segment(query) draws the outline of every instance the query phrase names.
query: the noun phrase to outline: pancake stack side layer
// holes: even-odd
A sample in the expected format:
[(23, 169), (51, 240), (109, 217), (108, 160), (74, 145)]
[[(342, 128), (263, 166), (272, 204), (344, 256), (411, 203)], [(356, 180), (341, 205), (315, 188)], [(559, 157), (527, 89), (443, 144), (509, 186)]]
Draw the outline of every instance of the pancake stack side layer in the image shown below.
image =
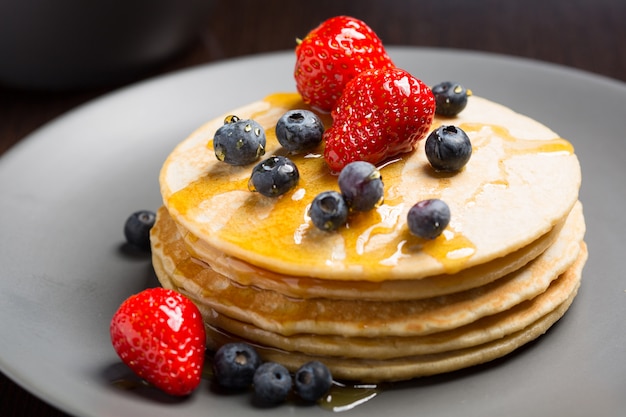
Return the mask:
[[(421, 142), (417, 149), (379, 166), (385, 187), (384, 203), (370, 212), (352, 214), (346, 227), (330, 233), (315, 229), (307, 215), (308, 205), (319, 192), (338, 189), (337, 176), (330, 173), (319, 149), (304, 154), (288, 155), (275, 138), (274, 127), (280, 116), (290, 109), (308, 109), (296, 93), (278, 93), (230, 112), (201, 126), (174, 149), (161, 168), (160, 185), (163, 198), (151, 236), (154, 269), (162, 285), (184, 293), (200, 307), (206, 325), (208, 346), (214, 349), (230, 341), (245, 341), (254, 345), (266, 360), (278, 361), (292, 370), (313, 359), (324, 361), (336, 378), (367, 382), (396, 381), (457, 370), (501, 357), (545, 333), (568, 309), (578, 290), (587, 254), (584, 238), (585, 222), (578, 196), (581, 180), (580, 167), (572, 145), (545, 126), (496, 103), (473, 95), (465, 109), (455, 118), (436, 118), (431, 129), (443, 124), (460, 126), (472, 140), (473, 156), (460, 173), (439, 173), (430, 168)], [(295, 189), (277, 198), (264, 197), (247, 189), (252, 166), (231, 166), (215, 159), (212, 136), (228, 114), (256, 120), (265, 128), (267, 137), (266, 156), (277, 154), (288, 156), (297, 165), (301, 178)], [(426, 241), (409, 234), (405, 215), (412, 205), (427, 198), (441, 198), (451, 207), (451, 221), (441, 237)], [(320, 115), (329, 126), (329, 116)]]

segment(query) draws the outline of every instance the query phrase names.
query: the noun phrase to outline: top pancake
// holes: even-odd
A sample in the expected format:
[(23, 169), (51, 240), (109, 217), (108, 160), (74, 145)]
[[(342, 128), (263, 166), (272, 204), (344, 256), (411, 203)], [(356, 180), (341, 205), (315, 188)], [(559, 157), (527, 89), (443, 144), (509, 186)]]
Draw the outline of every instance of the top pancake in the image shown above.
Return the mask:
[[(435, 172), (426, 159), (422, 141), (414, 152), (402, 156), (380, 167), (385, 187), (385, 203), (373, 211), (352, 215), (347, 226), (336, 232), (328, 233), (317, 230), (306, 215), (308, 205), (319, 192), (338, 189), (336, 175), (331, 174), (323, 158), (321, 148), (307, 154), (289, 156), (299, 168), (300, 181), (295, 189), (278, 198), (268, 198), (248, 190), (247, 184), (253, 166), (231, 166), (217, 160), (213, 152), (212, 137), (226, 114), (203, 125), (177, 146), (164, 163), (159, 177), (164, 204), (182, 231), (230, 256), (281, 274), (339, 280), (357, 280), (378, 281), (422, 278), (440, 274), (448, 274), (488, 262), (525, 247), (544, 235), (565, 218), (577, 201), (581, 178), (579, 164), (571, 145), (542, 124), (488, 100), (473, 96), (465, 110), (456, 118), (435, 119), (432, 129), (441, 124), (460, 126), (472, 140), (473, 154), (467, 165), (459, 173), (447, 174)], [(252, 118), (265, 127), (267, 136), (266, 157), (273, 154), (286, 154), (275, 139), (274, 126), (281, 115), (289, 109), (306, 108), (297, 94), (276, 94), (228, 113), (244, 118)], [(441, 198), (451, 207), (452, 219), (446, 231), (437, 239), (426, 241), (410, 235), (406, 223), (406, 213), (413, 204), (426, 198)]]

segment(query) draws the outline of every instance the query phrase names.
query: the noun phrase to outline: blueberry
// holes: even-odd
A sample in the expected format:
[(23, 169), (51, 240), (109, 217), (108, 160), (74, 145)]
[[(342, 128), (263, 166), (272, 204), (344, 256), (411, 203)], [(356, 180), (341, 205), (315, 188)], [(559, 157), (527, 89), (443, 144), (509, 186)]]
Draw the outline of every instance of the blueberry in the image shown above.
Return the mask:
[(441, 126), (430, 133), (425, 142), (425, 153), (428, 160), (434, 169), (441, 171), (451, 172), (460, 170), (470, 159), (472, 152), (472, 145), (468, 136), (461, 128), (450, 125), (448, 126)]
[(421, 201), (411, 207), (407, 215), (407, 221), (410, 232), (414, 235), (424, 239), (433, 239), (439, 236), (448, 225), (451, 217), (450, 210), (447, 204), (443, 201), (439, 199), (430, 199)]
[(329, 369), (322, 363), (318, 361), (311, 361), (303, 365), (296, 371), (294, 379), (295, 390), (301, 399), (311, 402), (315, 402), (328, 392), (332, 384), (332, 375)]
[(235, 342), (226, 344), (219, 348), (214, 356), (213, 369), (216, 380), (218, 384), (226, 388), (233, 389), (243, 389), (247, 388), (252, 384), (255, 371), (261, 364), (261, 358), (255, 349), (248, 344)]
[(259, 366), (255, 372), (253, 380), (255, 396), (258, 401), (265, 404), (277, 404), (284, 401), (287, 397), (292, 387), (292, 380), (289, 371), (282, 365), (272, 362), (266, 362)]
[(473, 93), (458, 83), (446, 81), (438, 84), (433, 87), (432, 90), (436, 103), (436, 114), (442, 116), (451, 117), (455, 116), (463, 110), (467, 104), (468, 98)]
[(372, 209), (382, 203), (384, 189), (381, 175), (379, 171), (373, 164), (363, 161), (356, 161), (345, 166), (341, 171), (338, 178), (338, 184), (342, 194), (349, 208), (356, 211), (367, 211)]
[(266, 138), (265, 132), (262, 126), (255, 121), (250, 119), (242, 120), (235, 116), (231, 115), (226, 117), (223, 125), (217, 129), (213, 139), (213, 146), (217, 159), (232, 165), (246, 165), (255, 161), (261, 156), (265, 154)]
[(312, 222), (319, 229), (325, 231), (334, 231), (346, 223), (348, 216), (349, 209), (341, 193), (334, 191), (326, 191), (317, 195), (312, 202), (308, 212)]
[(154, 212), (147, 210), (140, 210), (129, 216), (126, 221), (124, 227), (124, 234), (128, 243), (133, 246), (143, 250), (150, 250), (150, 231), (154, 224), (156, 219), (156, 216)]
[(249, 189), (268, 197), (276, 197), (285, 193), (296, 186), (299, 180), (299, 173), (297, 167), (289, 158), (282, 156), (272, 156), (254, 166), (248, 185)]
[(276, 127), (276, 136), (278, 141), (284, 148), (290, 152), (298, 152), (310, 149), (315, 147), (321, 143), (324, 127), (319, 117), (314, 113), (308, 110), (290, 110), (283, 115), (278, 121)]

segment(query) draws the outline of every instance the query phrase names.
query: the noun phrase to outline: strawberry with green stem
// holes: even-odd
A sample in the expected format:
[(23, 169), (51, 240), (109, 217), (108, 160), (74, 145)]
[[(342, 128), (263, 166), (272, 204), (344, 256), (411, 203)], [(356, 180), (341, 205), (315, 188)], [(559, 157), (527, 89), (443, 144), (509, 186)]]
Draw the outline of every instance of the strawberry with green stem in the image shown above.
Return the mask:
[(297, 89), (305, 102), (315, 108), (324, 112), (330, 112), (341, 94), (346, 84), (362, 71), (375, 68), (389, 68), (394, 66), (390, 58), (386, 52), (380, 39), (370, 27), (362, 21), (348, 16), (336, 16), (325, 21), (316, 28), (309, 32), (305, 38), (299, 42), (296, 48), (296, 61), (294, 73)]

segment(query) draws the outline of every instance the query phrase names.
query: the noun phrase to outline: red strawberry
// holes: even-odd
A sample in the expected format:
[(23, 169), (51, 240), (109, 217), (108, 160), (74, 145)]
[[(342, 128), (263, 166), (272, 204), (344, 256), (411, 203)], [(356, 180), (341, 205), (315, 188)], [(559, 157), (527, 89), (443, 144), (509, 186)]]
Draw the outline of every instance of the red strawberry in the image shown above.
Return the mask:
[(372, 29), (360, 20), (346, 16), (336, 16), (325, 21), (306, 36), (296, 48), (296, 61), (294, 74), (298, 91), (305, 102), (322, 111), (330, 112), (348, 82), (363, 70), (374, 68), (392, 67), (393, 63), (385, 51), (381, 41)]
[(204, 361), (205, 345), (205, 332), (202, 318), (198, 309), (189, 299), (174, 291), (158, 287), (145, 290), (130, 297), (122, 303), (112, 319), (110, 327), (110, 333), (113, 346), (120, 357), (136, 374), (153, 385), (171, 395), (181, 396), (189, 394), (199, 385)]
[(325, 146), (324, 156), (331, 169), (338, 172), (347, 164), (354, 161), (361, 160), (376, 164), (396, 155), (414, 150), (418, 141), (425, 137), (431, 126), (435, 112), (436, 103), (430, 88), (407, 72), (398, 68), (386, 68), (365, 71), (349, 82), (332, 112), (333, 124), (324, 134)]

